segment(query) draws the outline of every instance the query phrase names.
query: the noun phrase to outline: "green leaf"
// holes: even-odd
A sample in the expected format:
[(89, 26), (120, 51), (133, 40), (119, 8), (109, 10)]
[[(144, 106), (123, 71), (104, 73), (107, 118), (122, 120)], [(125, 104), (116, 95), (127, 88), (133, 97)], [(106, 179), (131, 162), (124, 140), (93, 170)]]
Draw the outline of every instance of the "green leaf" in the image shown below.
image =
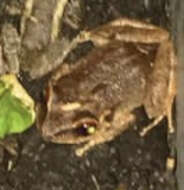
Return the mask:
[(14, 75), (7, 75), (0, 78), (0, 138), (4, 138), (7, 135), (15, 133), (20, 133), (24, 131), (28, 128), (34, 123), (35, 119), (34, 102), (32, 99), (26, 92), (20, 84)]

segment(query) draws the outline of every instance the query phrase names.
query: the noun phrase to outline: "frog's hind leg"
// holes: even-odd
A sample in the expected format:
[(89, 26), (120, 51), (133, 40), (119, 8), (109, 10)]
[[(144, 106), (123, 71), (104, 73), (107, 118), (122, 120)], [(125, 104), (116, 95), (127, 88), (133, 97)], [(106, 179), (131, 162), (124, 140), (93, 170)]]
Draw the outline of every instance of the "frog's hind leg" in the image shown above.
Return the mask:
[(155, 118), (153, 122), (151, 122), (148, 126), (144, 127), (142, 131), (140, 133), (141, 136), (145, 136), (148, 132), (156, 126), (158, 125), (158, 123), (162, 121), (165, 116), (167, 117), (168, 125), (168, 134), (173, 134), (175, 131), (175, 127), (174, 129), (173, 122), (172, 107), (174, 100), (175, 95), (174, 94), (171, 98), (170, 96), (170, 100), (168, 104), (166, 109), (166, 113)]
[(169, 96), (168, 97), (168, 103), (166, 107), (166, 114), (168, 121), (168, 134), (173, 134), (175, 131), (175, 129), (173, 125), (172, 105), (173, 105), (177, 90), (176, 87), (176, 66), (178, 63), (178, 61), (174, 53), (174, 52), (173, 50), (170, 56), (171, 62), (171, 71), (169, 75), (169, 80), (170, 78), (169, 82), (168, 91)]
[(149, 118), (155, 118), (154, 121), (141, 132), (140, 135), (143, 136), (150, 130), (155, 126), (165, 117), (167, 117), (168, 123), (168, 134), (173, 134), (175, 131), (173, 124), (172, 108), (173, 106), (174, 99), (176, 95), (176, 67), (178, 62), (174, 52), (173, 43), (169, 40), (162, 43), (161, 44), (157, 53), (153, 73), (151, 76), (151, 85), (152, 85), (150, 94), (147, 98), (145, 102), (145, 107), (148, 114)]
[(89, 31), (85, 31), (81, 32), (81, 40), (86, 41), (91, 40), (95, 45), (96, 46), (102, 46), (107, 44), (113, 41), (114, 40), (125, 42), (133, 42), (137, 43), (137, 42), (150, 44), (151, 43), (159, 43), (161, 42), (169, 39), (169, 33), (165, 30), (159, 27), (158, 27), (146, 22), (134, 20), (134, 19), (121, 18), (113, 21), (102, 26), (97, 27), (96, 29)]
[(143, 129), (140, 133), (141, 136), (145, 136), (148, 132), (156, 126), (157, 126), (160, 121), (162, 121), (162, 120), (164, 117), (164, 115), (160, 115), (162, 116), (158, 116), (158, 117), (154, 119), (154, 121), (147, 126), (143, 128)]
[(137, 42), (150, 44), (151, 43), (159, 43), (169, 39), (169, 33), (165, 30), (161, 28), (146, 22), (130, 19), (125, 18), (121, 18), (115, 20), (111, 22), (98, 27), (92, 30), (88, 31), (81, 31), (75, 39), (74, 42), (77, 41), (77, 43), (82, 43), (86, 41), (92, 41), (93, 43), (96, 47), (100, 47), (108, 44), (114, 41), (130, 42), (137, 43)]
[(154, 121), (147, 126), (143, 128), (143, 129), (140, 133), (141, 136), (145, 136), (148, 132), (156, 126), (157, 126), (160, 121), (162, 121), (165, 116), (167, 117), (168, 123), (168, 134), (173, 134), (175, 131), (175, 129), (173, 125), (173, 122), (172, 107), (174, 101), (175, 95), (176, 94), (172, 94), (169, 98), (168, 104), (166, 109), (166, 113), (155, 118)]

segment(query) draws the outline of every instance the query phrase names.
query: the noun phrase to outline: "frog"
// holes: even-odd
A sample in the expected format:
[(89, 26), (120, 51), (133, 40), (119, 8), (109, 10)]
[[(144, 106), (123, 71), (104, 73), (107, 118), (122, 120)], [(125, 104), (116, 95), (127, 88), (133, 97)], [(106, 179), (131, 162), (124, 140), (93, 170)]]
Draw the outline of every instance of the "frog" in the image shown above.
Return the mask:
[(177, 59), (175, 54), (173, 44), (169, 32), (162, 28), (151, 24), (147, 22), (126, 18), (120, 18), (91, 30), (81, 32), (78, 36), (76, 40), (78, 44), (88, 41), (93, 42), (94, 48), (73, 64), (66, 61), (54, 72), (45, 89), (44, 102), (37, 104), (37, 126), (43, 138), (47, 141), (60, 144), (78, 144), (75, 152), (77, 156), (82, 156), (89, 150), (96, 145), (111, 141), (129, 128), (136, 120), (135, 108), (143, 107), (149, 119), (151, 119), (150, 124), (141, 130), (140, 135), (143, 136), (165, 118), (168, 120), (168, 133), (172, 134), (175, 130), (172, 119), (172, 107), (174, 99), (176, 95), (176, 73)]
[[(2, 59), (0, 71), (0, 74), (9, 73), (13, 73), (19, 76), (20, 70), (28, 73), (31, 80), (34, 79), (40, 78), (49, 73), (60, 64), (65, 57), (66, 53), (70, 50), (70, 40), (68, 37), (62, 36), (62, 27), (61, 28), (62, 23), (68, 23), (73, 28), (77, 30), (81, 26), (82, 10), (82, 6), (81, 1), (75, 0), (70, 1), (66, 0), (51, 0), (53, 1), (47, 0), (43, 1), (39, 0), (26, 0), (20, 4), (16, 4), (12, 2), (8, 8), (8, 13), (13, 16), (19, 15), (20, 19), (20, 26), (16, 27), (10, 23), (6, 23), (2, 24), (0, 36), (0, 42)], [(14, 10), (19, 8), (20, 8), (19, 12)], [(60, 60), (56, 60), (59, 55)], [(61, 54), (63, 57), (61, 60)]]

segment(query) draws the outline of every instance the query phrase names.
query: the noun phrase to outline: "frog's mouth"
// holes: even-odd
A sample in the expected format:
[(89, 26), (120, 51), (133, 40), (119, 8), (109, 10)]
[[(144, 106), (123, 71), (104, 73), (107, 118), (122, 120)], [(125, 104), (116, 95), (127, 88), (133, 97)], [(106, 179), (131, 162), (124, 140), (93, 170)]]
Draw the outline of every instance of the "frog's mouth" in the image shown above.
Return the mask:
[(64, 144), (65, 143), (71, 144), (78, 143), (76, 144), (84, 142), (90, 139), (96, 132), (98, 128), (98, 123), (96, 120), (89, 118), (84, 118), (76, 122), (72, 125), (72, 128), (68, 129), (64, 129), (54, 134), (54, 136), (49, 139), (53, 142), (58, 143), (56, 142), (61, 143), (61, 140)]
[(71, 126), (67, 126), (60, 131), (63, 134), (68, 135), (72, 135), (76, 137), (76, 138), (78, 137), (82, 138), (83, 137), (87, 137), (95, 134), (96, 131), (98, 127), (98, 122), (99, 124), (97, 117), (91, 111), (85, 110), (75, 109), (73, 113), (74, 113), (74, 117), (72, 119)]

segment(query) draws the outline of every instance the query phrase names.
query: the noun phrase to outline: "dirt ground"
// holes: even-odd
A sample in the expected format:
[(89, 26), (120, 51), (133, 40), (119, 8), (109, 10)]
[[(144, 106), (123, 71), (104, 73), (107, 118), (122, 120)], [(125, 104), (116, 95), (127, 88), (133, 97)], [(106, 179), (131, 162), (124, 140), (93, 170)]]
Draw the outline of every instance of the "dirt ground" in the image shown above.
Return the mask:
[[(74, 152), (76, 145), (58, 145), (44, 142), (40, 135), (34, 126), (23, 134), (16, 136), (19, 144), (18, 151), (18, 157), (16, 158), (6, 153), (3, 161), (0, 162), (0, 190), (25, 190), (93, 190), (175, 190), (175, 177), (171, 173), (167, 173), (165, 169), (166, 159), (169, 153), (167, 141), (167, 122), (164, 120), (143, 139), (138, 134), (136, 123), (120, 136), (108, 143), (97, 146), (90, 151), (82, 158), (77, 157)], [(137, 1), (131, 0), (85, 0), (84, 7), (84, 13), (83, 24), (85, 28), (93, 28), (116, 18), (123, 16), (147, 20), (153, 23), (168, 29), (170, 28), (169, 6), (166, 0), (159, 0), (155, 1), (149, 0), (141, 0)], [(47, 80), (39, 81), (28, 81), (23, 74), (23, 80), (25, 85), (28, 90), (36, 99), (40, 97), (42, 82)], [(19, 20), (19, 18), (7, 17), (4, 13), (5, 5), (11, 1), (3, 0), (0, 6), (1, 25), (4, 18), (9, 22), (13, 22)], [(141, 124), (147, 122), (147, 120), (142, 112), (140, 119)], [(11, 170), (7, 170), (12, 162)]]

